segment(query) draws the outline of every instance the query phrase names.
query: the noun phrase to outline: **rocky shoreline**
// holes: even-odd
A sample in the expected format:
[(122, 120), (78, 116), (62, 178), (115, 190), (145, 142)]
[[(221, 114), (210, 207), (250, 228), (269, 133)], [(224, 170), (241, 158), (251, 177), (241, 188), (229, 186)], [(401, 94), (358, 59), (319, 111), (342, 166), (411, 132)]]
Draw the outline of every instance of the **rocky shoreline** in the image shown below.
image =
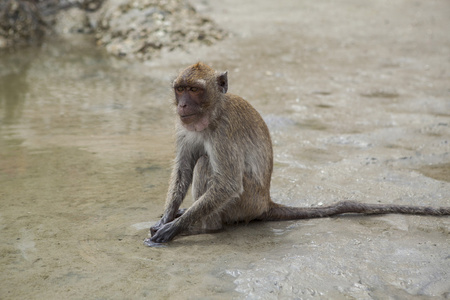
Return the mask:
[(0, 49), (10, 49), (40, 43), (44, 40), (54, 37), (70, 38), (75, 34), (90, 34), (94, 35), (98, 45), (105, 48), (107, 52), (116, 56), (148, 60), (163, 49), (169, 51), (184, 48), (188, 43), (211, 44), (226, 37), (227, 33), (208, 18), (199, 14), (190, 3), (184, 0), (58, 0), (7, 0), (0, 3)]

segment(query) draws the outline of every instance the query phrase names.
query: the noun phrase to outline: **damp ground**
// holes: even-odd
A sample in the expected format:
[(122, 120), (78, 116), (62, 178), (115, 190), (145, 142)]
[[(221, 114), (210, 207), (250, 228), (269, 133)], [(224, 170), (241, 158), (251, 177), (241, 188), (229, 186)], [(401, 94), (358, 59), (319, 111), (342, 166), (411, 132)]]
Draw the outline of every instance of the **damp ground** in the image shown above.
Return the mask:
[[(173, 152), (174, 114), (171, 104), (170, 81), (177, 71), (199, 60), (205, 61), (218, 70), (229, 70), (229, 91), (244, 97), (256, 107), (268, 124), (274, 144), (275, 164), (271, 191), (275, 201), (294, 206), (324, 205), (345, 199), (365, 202), (444, 206), (450, 206), (450, 18), (450, 4), (446, 1), (276, 1), (243, 2), (228, 0), (212, 5), (199, 1), (193, 2), (199, 11), (211, 17), (232, 35), (212, 46), (193, 46), (181, 51), (165, 53), (151, 61), (139, 62), (108, 57), (87, 38), (49, 43), (38, 49), (32, 48), (1, 56), (0, 81), (0, 257), (1, 299), (256, 299), (361, 299), (450, 297), (450, 218), (389, 215), (368, 217), (354, 216), (284, 222), (254, 223), (232, 226), (220, 233), (178, 238), (163, 248), (148, 248), (142, 243), (151, 225), (158, 220), (163, 210)], [(185, 200), (184, 208), (191, 203), (191, 197)]]

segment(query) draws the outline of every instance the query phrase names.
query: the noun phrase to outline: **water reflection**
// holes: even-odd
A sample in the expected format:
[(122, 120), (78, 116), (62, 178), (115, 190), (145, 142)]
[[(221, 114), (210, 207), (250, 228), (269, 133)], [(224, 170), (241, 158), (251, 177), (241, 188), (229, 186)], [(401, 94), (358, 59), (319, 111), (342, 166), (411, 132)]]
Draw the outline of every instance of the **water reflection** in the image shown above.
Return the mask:
[[(29, 85), (27, 79), (27, 74), (31, 64), (35, 57), (32, 55), (26, 55), (14, 53), (9, 54), (5, 53), (0, 56), (0, 109), (2, 112), (2, 116), (0, 120), (3, 125), (12, 123), (21, 116), (25, 99), (29, 89)], [(29, 50), (27, 52), (36, 51), (40, 51), (37, 49)]]
[[(64, 43), (44, 44), (41, 49), (32, 49), (19, 53), (3, 53), (0, 62), (0, 105), (4, 135), (25, 140), (30, 142), (37, 137), (50, 138), (65, 136), (98, 135), (125, 135), (162, 130), (167, 130), (167, 122), (172, 122), (166, 82), (152, 75), (151, 70), (106, 56), (99, 50), (87, 43), (76, 45)], [(131, 74), (140, 68), (144, 71)]]

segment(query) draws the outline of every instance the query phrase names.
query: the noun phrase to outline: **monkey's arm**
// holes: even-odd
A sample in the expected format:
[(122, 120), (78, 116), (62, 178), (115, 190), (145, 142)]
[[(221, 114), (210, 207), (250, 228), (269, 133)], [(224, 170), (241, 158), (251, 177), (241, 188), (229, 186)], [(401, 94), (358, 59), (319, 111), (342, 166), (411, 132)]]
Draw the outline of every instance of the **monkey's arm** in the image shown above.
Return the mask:
[[(180, 206), (183, 201), (188, 189), (189, 185), (192, 180), (192, 174), (179, 172), (179, 168), (175, 166), (173, 169), (170, 181), (169, 189), (166, 201), (164, 214), (160, 220), (150, 228), (151, 235), (154, 235), (163, 225), (168, 223), (172, 221), (176, 218)], [(188, 182), (189, 184), (182, 184)], [(184, 186), (187, 185), (187, 188)]]
[[(217, 156), (210, 157), (213, 169), (213, 174), (211, 178), (211, 184), (209, 188), (183, 215), (169, 223), (164, 225), (152, 236), (151, 241), (158, 243), (170, 242), (176, 235), (187, 229), (193, 224), (217, 211), (228, 203), (239, 197), (243, 189), (243, 171), (240, 167), (244, 165), (237, 156), (233, 159), (216, 159)], [(230, 155), (230, 149), (228, 155)]]
[[(198, 221), (216, 211), (227, 203), (236, 198), (238, 194), (230, 193), (228, 191), (229, 186), (220, 186), (220, 184), (213, 184), (213, 186), (201, 197), (182, 215), (178, 218), (161, 226), (154, 234), (151, 239), (152, 242), (161, 243), (169, 242), (178, 234), (182, 232)], [(206, 231), (209, 228), (205, 228)]]
[(199, 155), (194, 151), (187, 147), (182, 147), (185, 143), (181, 137), (179, 137), (177, 142), (179, 145), (176, 149), (180, 149), (177, 154), (172, 172), (168, 191), (166, 200), (165, 209), (163, 216), (157, 223), (150, 228), (151, 234), (154, 235), (163, 225), (172, 221), (176, 218), (179, 208), (185, 197), (189, 187), (192, 182), (193, 172), (194, 167)]

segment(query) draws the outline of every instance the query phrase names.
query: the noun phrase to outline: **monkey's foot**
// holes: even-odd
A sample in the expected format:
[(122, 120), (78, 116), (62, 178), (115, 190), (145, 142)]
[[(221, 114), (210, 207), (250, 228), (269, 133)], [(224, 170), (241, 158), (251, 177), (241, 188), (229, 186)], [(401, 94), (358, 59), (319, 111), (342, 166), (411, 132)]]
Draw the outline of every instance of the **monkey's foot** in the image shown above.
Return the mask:
[(150, 238), (146, 238), (143, 243), (147, 246), (150, 247), (160, 248), (167, 247), (167, 245), (166, 244), (158, 243), (151, 241), (151, 239)]
[(187, 210), (186, 208), (182, 209), (179, 209), (176, 214), (175, 217), (176, 218), (178, 218), (184, 214)]

